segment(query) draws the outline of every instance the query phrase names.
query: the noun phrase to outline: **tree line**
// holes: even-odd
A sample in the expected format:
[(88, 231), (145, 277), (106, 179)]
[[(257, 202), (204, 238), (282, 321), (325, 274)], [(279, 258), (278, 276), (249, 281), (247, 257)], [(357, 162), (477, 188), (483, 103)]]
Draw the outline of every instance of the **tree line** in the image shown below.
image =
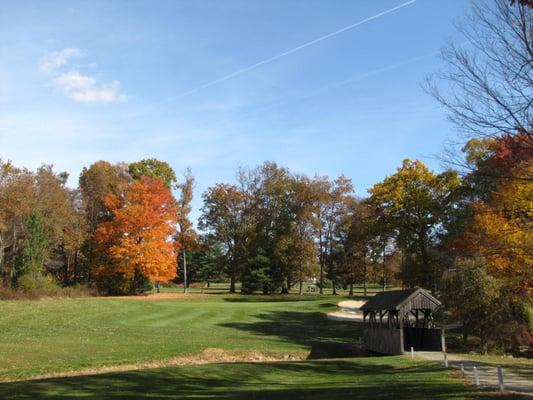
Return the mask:
[(3, 285), (15, 288), (35, 288), (49, 284), (49, 277), (62, 286), (82, 284), (96, 287), (103, 293), (134, 293), (152, 281), (159, 282), (167, 281), (176, 277), (176, 264), (178, 249), (189, 233), (188, 217), (190, 199), (186, 197), (178, 202), (170, 191), (175, 187), (184, 194), (191, 191), (192, 182), (189, 176), (177, 187), (175, 173), (167, 163), (152, 158), (129, 164), (121, 163), (113, 165), (104, 161), (98, 161), (82, 171), (77, 189), (67, 188), (68, 173), (55, 173), (51, 165), (44, 165), (35, 172), (0, 160), (0, 272)]

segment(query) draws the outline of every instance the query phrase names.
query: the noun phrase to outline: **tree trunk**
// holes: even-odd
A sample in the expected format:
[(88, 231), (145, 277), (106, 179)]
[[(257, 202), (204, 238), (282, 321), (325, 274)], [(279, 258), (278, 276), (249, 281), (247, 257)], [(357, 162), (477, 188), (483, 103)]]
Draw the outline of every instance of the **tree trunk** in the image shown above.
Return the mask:
[(319, 258), (320, 269), (319, 284), (319, 294), (323, 294), (324, 273), (324, 258), (323, 253), (324, 255), (323, 244), (322, 233), (322, 229), (320, 229), (319, 232), (319, 247), (320, 251)]
[(69, 274), (70, 260), (70, 256), (69, 256), (67, 251), (65, 249), (64, 252), (64, 270), (63, 283), (66, 287), (69, 283)]
[(72, 282), (74, 285), (77, 284), (78, 280), (78, 250), (76, 250), (74, 251), (73, 262), (73, 282)]
[(3, 263), (4, 253), (4, 248), (2, 235), (0, 232), (0, 273), (3, 279), (4, 275), (4, 267)]
[(435, 295), (437, 291), (437, 281), (435, 264), (429, 262), (429, 258), (427, 253), (425, 237), (425, 234), (419, 234), (420, 242), (420, 250), (422, 259), (422, 263), (426, 270), (430, 270), (431, 274), (430, 273), (431, 283), (431, 295)]
[(156, 292), (159, 293), (160, 293), (160, 283), (158, 280), (156, 283)]
[(187, 293), (188, 289), (187, 274), (187, 267), (186, 254), (185, 249), (182, 250), (183, 254), (183, 261), (184, 285), (184, 293)]
[(236, 272), (236, 268), (234, 264), (235, 263), (232, 263), (230, 273), (230, 288), (229, 292), (231, 293), (235, 293), (235, 288)]
[(463, 321), (462, 326), (462, 336), (463, 344), (466, 345), (468, 341), (469, 333), (468, 327), (467, 326), (467, 322), (465, 321)]
[(354, 284), (353, 286), (353, 282), (351, 282), (349, 288), (349, 296), (353, 296), (354, 295), (353, 288)]
[(332, 293), (333, 295), (337, 295), (336, 286), (336, 281), (334, 280), (332, 280)]
[(299, 285), (299, 295), (302, 295), (303, 293), (303, 282), (300, 278)]
[(386, 270), (385, 255), (385, 251), (383, 251), (383, 257), (382, 274), (382, 291), (385, 292), (386, 290)]

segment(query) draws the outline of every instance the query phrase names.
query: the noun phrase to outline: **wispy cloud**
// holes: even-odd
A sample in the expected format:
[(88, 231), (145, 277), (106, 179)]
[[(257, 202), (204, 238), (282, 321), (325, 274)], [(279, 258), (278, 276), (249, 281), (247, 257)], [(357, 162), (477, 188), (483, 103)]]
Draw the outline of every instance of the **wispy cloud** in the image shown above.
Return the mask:
[(77, 71), (69, 71), (56, 76), (53, 81), (56, 87), (72, 100), (84, 103), (112, 103), (126, 99), (125, 95), (120, 92), (120, 83), (116, 80), (109, 83), (98, 84), (96, 78), (81, 73)]
[[(99, 83), (96, 77), (82, 73), (77, 69), (72, 69), (66, 72), (64, 67), (68, 64), (71, 58), (83, 55), (82, 51), (76, 48), (66, 48), (62, 50), (49, 53), (43, 60), (40, 66), (41, 71), (48, 74), (53, 74), (52, 82), (57, 89), (66, 95), (69, 99), (83, 103), (111, 103), (123, 100), (128, 97), (120, 91), (120, 82), (116, 80), (108, 83)], [(97, 63), (92, 62), (87, 65), (93, 69), (98, 67)]]
[(45, 56), (40, 66), (41, 71), (47, 73), (53, 72), (59, 68), (67, 64), (70, 58), (83, 55), (83, 54), (79, 49), (75, 48), (66, 48), (59, 51), (49, 53), (47, 56)]

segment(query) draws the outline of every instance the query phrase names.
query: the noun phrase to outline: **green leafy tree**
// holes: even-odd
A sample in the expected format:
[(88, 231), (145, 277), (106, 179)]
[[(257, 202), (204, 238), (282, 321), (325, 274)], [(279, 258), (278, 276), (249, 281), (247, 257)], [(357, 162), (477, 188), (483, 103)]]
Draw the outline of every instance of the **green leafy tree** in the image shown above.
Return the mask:
[(249, 198), (247, 194), (235, 185), (219, 184), (209, 188), (202, 195), (204, 202), (199, 223), (200, 229), (207, 232), (218, 242), (222, 245), (224, 254), (226, 272), (230, 279), (230, 292), (234, 294), (236, 282), (239, 278), (246, 262), (250, 242), (253, 236), (253, 232), (251, 228), (249, 206)]
[(197, 280), (206, 282), (207, 287), (210, 287), (210, 283), (220, 279), (223, 275), (220, 266), (223, 259), (223, 251), (220, 243), (211, 241), (207, 241), (203, 246), (203, 251), (196, 253), (199, 254), (197, 263), (196, 274)]
[(473, 335), (479, 337), (481, 350), (486, 353), (489, 346), (502, 347), (508, 349), (515, 347), (522, 342), (530, 340), (528, 311), (524, 303), (514, 301), (512, 295), (506, 287), (504, 283), (488, 273), (486, 260), (482, 258), (472, 258), (470, 259), (460, 259), (455, 263), (454, 268), (445, 273), (443, 296), (444, 304), (451, 313), (452, 317), (458, 319), (463, 324), (463, 337), (465, 344), (469, 336)]
[(26, 234), (25, 238), (16, 259), (16, 272), (14, 284), (16, 285), (17, 279), (24, 275), (28, 275), (37, 280), (44, 272), (44, 266), (49, 254), (49, 243), (42, 215), (38, 211), (32, 210), (24, 222)]
[(135, 180), (137, 180), (144, 176), (161, 179), (168, 188), (172, 188), (177, 181), (175, 173), (171, 166), (167, 162), (158, 160), (154, 158), (147, 159), (144, 159), (140, 161), (129, 164), (128, 171), (131, 177)]
[(420, 286), (431, 287), (435, 293), (439, 277), (438, 264), (433, 253), (443, 233), (444, 228), (452, 217), (454, 208), (459, 194), (458, 190), (461, 182), (456, 172), (446, 171), (440, 174), (435, 174), (419, 161), (404, 160), (403, 164), (394, 175), (387, 177), (384, 181), (373, 186), (369, 191), (371, 195), (369, 201), (376, 210), (378, 221), (393, 232), (393, 236), (404, 257), (402, 276), (403, 282), (410, 286)]

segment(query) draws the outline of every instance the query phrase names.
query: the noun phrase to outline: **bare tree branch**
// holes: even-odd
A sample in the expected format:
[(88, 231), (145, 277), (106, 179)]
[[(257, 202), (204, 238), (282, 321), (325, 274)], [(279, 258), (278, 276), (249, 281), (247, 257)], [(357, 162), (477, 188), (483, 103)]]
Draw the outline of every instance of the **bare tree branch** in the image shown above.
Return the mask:
[(494, 0), (493, 2), (477, 1), (473, 3), (473, 10), (466, 23), (458, 28), (467, 41), (466, 47), (450, 44), (441, 51), (441, 57), (448, 66), (446, 70), (427, 79), (426, 90), (447, 110), (450, 121), (463, 133), (470, 137), (496, 137), (504, 133), (514, 134), (524, 131), (533, 144), (533, 116), (532, 112), (533, 90), (533, 7), (522, 2), (513, 5), (507, 0)]

